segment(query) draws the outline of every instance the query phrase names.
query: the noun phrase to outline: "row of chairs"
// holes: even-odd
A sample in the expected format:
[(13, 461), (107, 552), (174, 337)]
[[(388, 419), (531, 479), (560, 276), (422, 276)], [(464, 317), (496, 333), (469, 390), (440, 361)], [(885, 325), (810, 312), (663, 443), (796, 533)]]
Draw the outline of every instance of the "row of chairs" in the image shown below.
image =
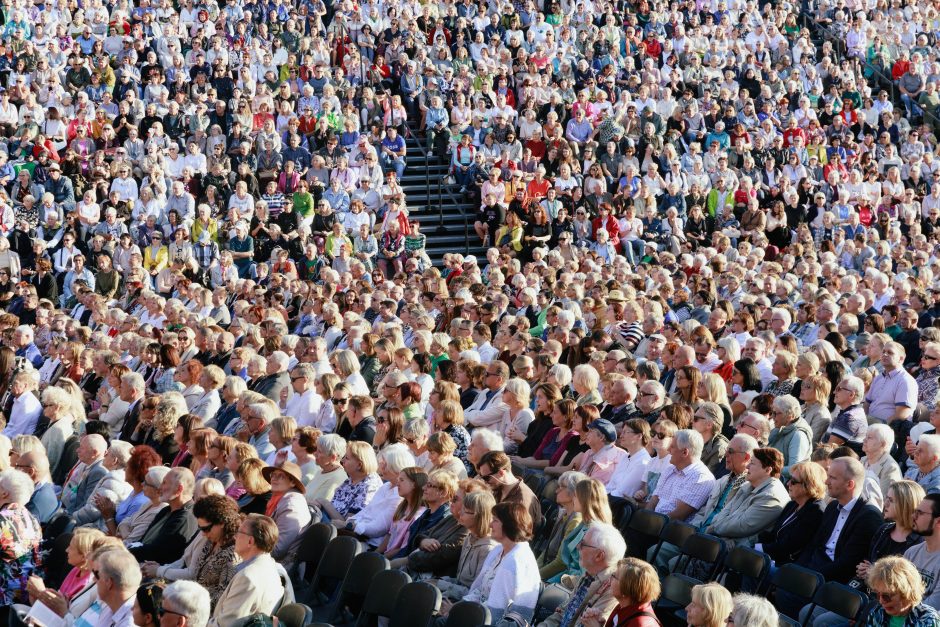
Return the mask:
[[(802, 599), (809, 608), (803, 627), (812, 622), (813, 611), (818, 607), (844, 618), (849, 622), (857, 620), (866, 607), (869, 598), (861, 592), (838, 582), (826, 582), (820, 573), (795, 564), (784, 564), (772, 572), (769, 556), (750, 547), (738, 546), (729, 551), (721, 539), (698, 531), (695, 527), (684, 522), (671, 520), (665, 515), (647, 510), (630, 510), (620, 520), (620, 527), (624, 534), (638, 534), (655, 539), (650, 557), (653, 562), (666, 543), (680, 547), (680, 554), (674, 567), (663, 580), (661, 597), (655, 606), (657, 614), (664, 625), (686, 625), (684, 608), (691, 601), (691, 589), (704, 581), (718, 581), (733, 593), (744, 591), (767, 595), (782, 590)], [(781, 623), (793, 627), (801, 624), (792, 617), (780, 614)], [(697, 563), (697, 574), (705, 573), (702, 579), (691, 576), (688, 571), (691, 563)], [(647, 555), (636, 555), (645, 559)]]
[[(299, 602), (281, 608), (277, 616), (290, 627), (305, 627), (329, 625), (340, 625), (350, 627), (376, 627), (383, 618), (389, 627), (425, 627), (439, 610), (442, 597), (439, 589), (427, 582), (415, 581), (405, 572), (390, 569), (390, 562), (381, 554), (364, 550), (364, 546), (354, 537), (336, 535), (336, 529), (331, 525), (318, 522), (305, 531), (296, 556), (298, 568), (294, 575), (295, 594)], [(454, 605), (448, 614), (446, 627), (482, 627), (490, 622), (489, 610), (479, 603), (461, 601)], [(281, 612), (286, 612), (286, 619), (281, 619)]]

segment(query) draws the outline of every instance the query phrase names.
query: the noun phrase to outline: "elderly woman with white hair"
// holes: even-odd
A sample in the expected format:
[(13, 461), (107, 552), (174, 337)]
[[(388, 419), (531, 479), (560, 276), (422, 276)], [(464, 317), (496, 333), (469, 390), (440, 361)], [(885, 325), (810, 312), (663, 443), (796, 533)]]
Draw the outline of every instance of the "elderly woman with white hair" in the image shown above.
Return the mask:
[(773, 604), (765, 598), (750, 594), (738, 593), (733, 598), (733, 609), (728, 624), (745, 625), (749, 627), (777, 627), (779, 623), (778, 613)]
[[(530, 401), (531, 389), (529, 384), (521, 378), (513, 378), (508, 381), (504, 388), (502, 398), (504, 405), (501, 422), (498, 427), (504, 438), (504, 451), (508, 454), (515, 454), (520, 444), (525, 440), (529, 426), (535, 419), (534, 414), (530, 408)], [(589, 369), (596, 374), (596, 370), (586, 365)]]
[(104, 456), (103, 464), (107, 472), (96, 485), (88, 501), (72, 514), (72, 518), (77, 526), (93, 524), (103, 529), (104, 525), (102, 514), (96, 502), (99, 497), (107, 499), (116, 505), (125, 499), (132, 491), (132, 487), (125, 480), (125, 470), (133, 449), (133, 445), (127, 442), (116, 440), (111, 443)]
[(890, 426), (883, 424), (874, 424), (869, 426), (862, 444), (862, 451), (866, 454), (860, 459), (868, 475), (878, 482), (881, 489), (882, 494), (887, 495), (889, 489), (893, 483), (902, 479), (902, 474), (898, 464), (890, 454), (895, 441), (895, 435)]
[(341, 462), (346, 453), (347, 443), (343, 438), (336, 434), (321, 435), (317, 442), (317, 447), (314, 458), (319, 470), (306, 486), (306, 499), (309, 504), (316, 504), (319, 499), (331, 500), (337, 488), (345, 482), (348, 476)]
[(6, 470), (0, 473), (0, 549), (0, 606), (9, 606), (15, 602), (22, 603), (29, 602), (25, 585), (34, 570), (38, 567), (40, 558), (39, 551), (42, 538), (42, 530), (38, 521), (26, 508), (34, 490), (34, 484), (29, 476), (18, 470)]
[(339, 528), (339, 535), (353, 535), (366, 543), (371, 547), (378, 547), (391, 527), (394, 514), (402, 498), (397, 491), (402, 470), (416, 466), (414, 457), (403, 444), (393, 444), (382, 450), (377, 456), (379, 477), (384, 481), (370, 501), (361, 510), (342, 521), (333, 521)]
[(43, 415), (49, 420), (49, 425), (42, 434), (40, 439), (45, 448), (51, 472), (53, 476), (57, 475), (59, 463), (63, 454), (67, 440), (74, 434), (74, 418), (71, 414), (72, 399), (66, 391), (60, 388), (53, 386), (45, 389), (42, 395)]

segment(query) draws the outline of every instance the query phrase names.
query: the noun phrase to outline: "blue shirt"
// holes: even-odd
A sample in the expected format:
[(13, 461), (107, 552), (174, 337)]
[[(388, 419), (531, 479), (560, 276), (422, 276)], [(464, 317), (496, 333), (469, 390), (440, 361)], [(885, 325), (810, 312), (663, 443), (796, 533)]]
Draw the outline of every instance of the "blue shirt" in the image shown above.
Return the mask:
[(405, 146), (405, 142), (403, 138), (398, 134), (395, 139), (396, 140), (392, 140), (386, 136), (382, 141), (382, 146), (396, 153), (396, 155), (402, 151)]
[(140, 492), (132, 493), (121, 502), (117, 507), (115, 511), (115, 523), (121, 523), (124, 519), (137, 513), (149, 500), (142, 490)]

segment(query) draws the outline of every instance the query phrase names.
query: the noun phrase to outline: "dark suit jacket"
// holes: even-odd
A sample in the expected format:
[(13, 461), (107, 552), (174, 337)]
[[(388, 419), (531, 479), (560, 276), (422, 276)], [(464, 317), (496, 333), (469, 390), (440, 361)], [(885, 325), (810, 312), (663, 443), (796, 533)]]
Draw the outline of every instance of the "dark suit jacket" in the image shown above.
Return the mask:
[(280, 399), (280, 395), (281, 391), (290, 385), (290, 375), (286, 372), (282, 372), (274, 375), (267, 375), (259, 380), (258, 384), (254, 391), (267, 397), (277, 403)]
[(141, 540), (142, 546), (130, 549), (131, 553), (140, 561), (154, 561), (160, 564), (166, 564), (175, 561), (181, 557), (186, 547), (198, 531), (196, 520), (192, 512), (194, 502), (190, 501), (179, 510), (171, 511), (169, 507), (163, 509), (154, 519)]
[(794, 516), (793, 520), (787, 521), (797, 508), (796, 502), (790, 500), (778, 518), (773, 528), (760, 534), (758, 540), (762, 545), (763, 551), (767, 554), (778, 564), (784, 564), (793, 562), (798, 558), (812, 538), (811, 534), (806, 530), (814, 530), (819, 528), (823, 517), (824, 509), (821, 501), (810, 501)]
[(138, 399), (127, 413), (122, 426), (119, 438), (125, 441), (130, 441), (132, 435), (136, 429), (139, 420), (140, 410), (141, 412), (142, 399)]
[(42, 525), (45, 525), (59, 509), (59, 502), (52, 483), (46, 482), (34, 490), (33, 494), (30, 500), (27, 504), (27, 510), (31, 512)]
[(836, 559), (830, 560), (825, 551), (825, 546), (834, 529), (838, 515), (838, 503), (834, 501), (829, 504), (823, 516), (822, 521), (809, 545), (805, 549), (796, 563), (821, 573), (827, 581), (848, 582), (856, 575), (856, 565), (867, 558), (870, 545), (874, 534), (884, 521), (880, 510), (865, 499), (860, 497), (851, 511), (837, 541), (834, 553)]

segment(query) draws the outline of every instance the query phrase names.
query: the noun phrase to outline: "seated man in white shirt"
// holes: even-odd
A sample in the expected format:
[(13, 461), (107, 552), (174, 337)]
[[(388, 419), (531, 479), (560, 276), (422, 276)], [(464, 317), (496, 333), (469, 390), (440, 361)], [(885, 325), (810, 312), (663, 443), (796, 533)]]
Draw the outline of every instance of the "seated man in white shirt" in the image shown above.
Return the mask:
[(34, 392), (38, 389), (39, 379), (39, 372), (31, 368), (17, 372), (14, 376), (10, 390), (14, 400), (7, 425), (2, 434), (11, 439), (19, 435), (33, 435), (42, 411), (42, 405)]

